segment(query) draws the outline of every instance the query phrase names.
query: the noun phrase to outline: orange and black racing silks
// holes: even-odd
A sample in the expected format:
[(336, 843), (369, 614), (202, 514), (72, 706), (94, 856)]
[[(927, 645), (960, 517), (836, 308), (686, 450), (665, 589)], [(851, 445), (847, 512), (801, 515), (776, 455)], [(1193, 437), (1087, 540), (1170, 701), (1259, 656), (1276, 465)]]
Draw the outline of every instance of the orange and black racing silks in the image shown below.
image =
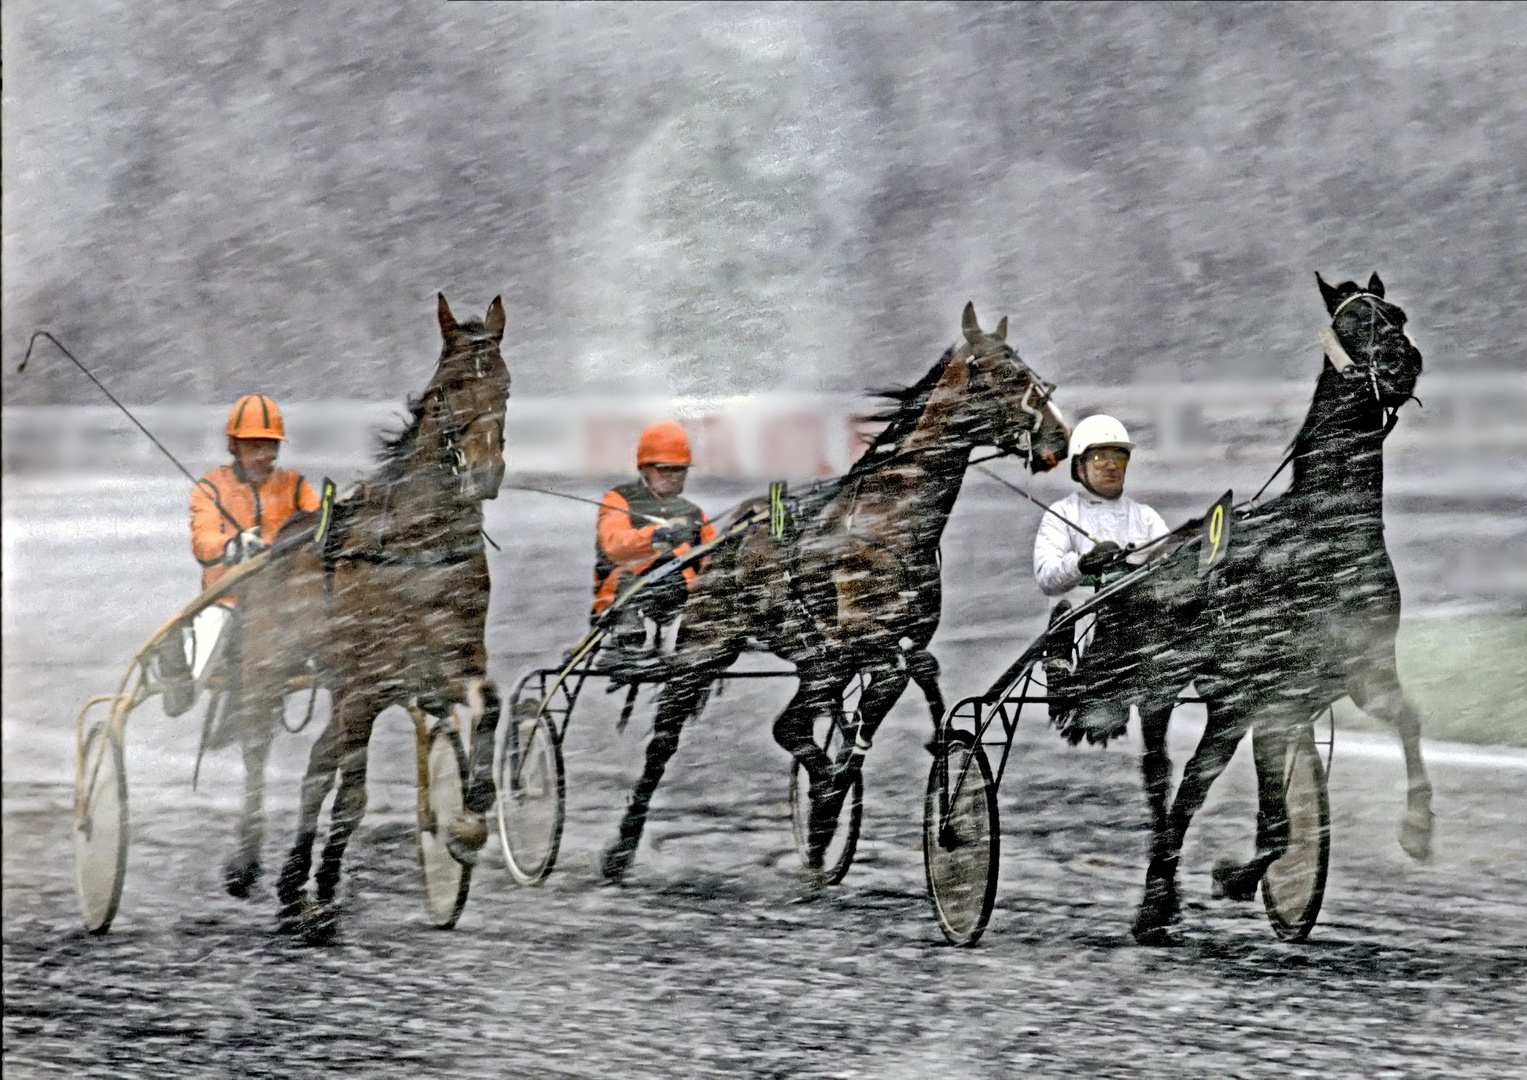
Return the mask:
[[(211, 469), (193, 486), (190, 508), (193, 553), (203, 567), (202, 588), (206, 589), (232, 569), (223, 562), (225, 546), (237, 533), (227, 516), (232, 515), (245, 529), (258, 528), (261, 540), (268, 545), (272, 543), (279, 529), (296, 510), (316, 511), (321, 501), (312, 486), (299, 472), (276, 467), (265, 481), (256, 485), (244, 479), (236, 465), (230, 464)], [(219, 503), (228, 515), (219, 511)]]
[[(641, 480), (611, 488), (601, 500), (604, 505), (598, 513), (592, 615), (596, 616), (609, 607), (624, 584), (653, 565), (669, 549), (654, 546), (653, 535), (661, 526), (651, 518), (668, 521), (669, 527), (666, 535), (675, 541), (671, 549), (674, 555), (681, 556), (697, 544), (707, 542), (716, 536), (715, 530), (699, 507), (681, 496), (660, 499)], [(692, 584), (697, 570), (692, 567), (683, 571), (687, 582)]]

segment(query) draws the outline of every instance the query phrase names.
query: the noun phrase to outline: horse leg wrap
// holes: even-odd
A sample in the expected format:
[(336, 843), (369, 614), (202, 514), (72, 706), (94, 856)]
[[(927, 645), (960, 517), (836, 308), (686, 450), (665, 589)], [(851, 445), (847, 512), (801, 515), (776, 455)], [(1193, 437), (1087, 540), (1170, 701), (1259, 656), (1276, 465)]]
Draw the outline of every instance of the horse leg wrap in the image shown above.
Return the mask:
[(476, 815), (485, 815), (493, 805), (495, 789), (492, 773), (494, 744), (501, 710), (500, 698), (492, 683), (483, 683), (483, 711), (473, 731), (464, 804), (466, 811)]

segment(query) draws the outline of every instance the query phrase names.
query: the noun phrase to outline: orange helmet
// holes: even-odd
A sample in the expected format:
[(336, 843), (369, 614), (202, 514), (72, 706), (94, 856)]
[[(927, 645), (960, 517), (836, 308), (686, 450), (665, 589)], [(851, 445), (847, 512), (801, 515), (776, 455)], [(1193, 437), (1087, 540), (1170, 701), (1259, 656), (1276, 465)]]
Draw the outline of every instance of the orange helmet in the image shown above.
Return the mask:
[(640, 436), (637, 449), (637, 465), (691, 465), (691, 453), (688, 439), (682, 427), (674, 421), (664, 420), (648, 426)]
[(286, 440), (281, 412), (275, 401), (262, 393), (254, 393), (240, 397), (231, 408), (227, 424), (227, 435), (238, 438)]

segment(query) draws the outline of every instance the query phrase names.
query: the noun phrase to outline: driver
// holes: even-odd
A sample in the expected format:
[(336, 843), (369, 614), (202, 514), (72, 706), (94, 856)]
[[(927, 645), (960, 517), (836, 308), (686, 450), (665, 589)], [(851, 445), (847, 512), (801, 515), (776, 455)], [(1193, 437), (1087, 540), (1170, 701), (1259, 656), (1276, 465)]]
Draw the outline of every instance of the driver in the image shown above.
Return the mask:
[[(190, 499), (191, 550), (202, 567), (202, 589), (210, 587), (240, 563), (267, 549), (286, 520), (297, 510), (317, 511), (320, 498), (302, 474), (274, 466), (282, 442), (286, 441), (282, 415), (275, 401), (261, 392), (242, 396), (232, 406), (226, 426), (227, 446), (232, 462), (210, 470), (194, 486)], [(233, 617), (235, 598), (227, 597), (194, 616), (190, 633), (171, 634), (159, 654), (160, 672), (165, 682), (163, 709), (170, 717), (183, 713), (194, 701), (197, 682), (233, 635), (224, 633)]]
[[(666, 420), (649, 425), (639, 437), (636, 456), (639, 480), (610, 489), (604, 496), (597, 520), (596, 555), (591, 619), (595, 619), (609, 607), (631, 579), (667, 559), (685, 554), (695, 545), (715, 538), (715, 530), (699, 507), (681, 496), (692, 460), (688, 438), (680, 424)], [(654, 650), (661, 628), (672, 622), (687, 597), (687, 587), (695, 580), (696, 570), (688, 567), (679, 575), (671, 575), (640, 593), (618, 614), (612, 638), (623, 654), (636, 655)]]
[[(1156, 510), (1123, 494), (1130, 455), (1135, 446), (1123, 425), (1112, 416), (1097, 414), (1081, 420), (1073, 431), (1070, 445), (1071, 475), (1084, 489), (1053, 504), (1041, 519), (1034, 545), (1034, 574), (1043, 594), (1056, 597), (1085, 584), (1097, 584), (1103, 574), (1121, 567), (1127, 552), (1170, 531)], [(1129, 716), (1128, 702), (1106, 699), (1086, 702), (1065, 728), (1074, 742), (1085, 735), (1089, 742), (1103, 741), (1123, 733)], [(1053, 691), (1070, 671), (1071, 633), (1063, 631), (1052, 639), (1045, 664), (1050, 688), (1052, 720), (1061, 721), (1072, 704), (1056, 697)], [(1051, 612), (1051, 623), (1071, 608), (1064, 598)]]

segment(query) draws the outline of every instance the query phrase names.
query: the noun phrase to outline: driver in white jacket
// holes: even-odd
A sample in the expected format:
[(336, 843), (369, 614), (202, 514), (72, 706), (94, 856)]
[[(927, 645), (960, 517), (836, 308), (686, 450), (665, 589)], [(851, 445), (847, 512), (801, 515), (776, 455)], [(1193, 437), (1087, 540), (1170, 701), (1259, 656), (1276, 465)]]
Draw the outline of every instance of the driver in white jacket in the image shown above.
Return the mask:
[[(1071, 475), (1085, 489), (1054, 503), (1040, 521), (1034, 548), (1034, 574), (1041, 589), (1047, 596), (1060, 596), (1120, 565), (1126, 552), (1170, 531), (1157, 511), (1124, 495), (1125, 474), (1134, 445), (1122, 423), (1110, 416), (1100, 414), (1084, 418), (1074, 429), (1070, 445)], [(1090, 742), (1104, 741), (1122, 732), (1128, 718), (1128, 703), (1115, 701), (1087, 702), (1075, 724), (1062, 725), (1078, 740), (1084, 734)], [(1051, 683), (1059, 683), (1069, 665), (1069, 642), (1058, 642), (1046, 666)], [(1068, 708), (1052, 703), (1052, 717), (1059, 721)], [(1064, 600), (1052, 611), (1052, 621), (1071, 606)]]

